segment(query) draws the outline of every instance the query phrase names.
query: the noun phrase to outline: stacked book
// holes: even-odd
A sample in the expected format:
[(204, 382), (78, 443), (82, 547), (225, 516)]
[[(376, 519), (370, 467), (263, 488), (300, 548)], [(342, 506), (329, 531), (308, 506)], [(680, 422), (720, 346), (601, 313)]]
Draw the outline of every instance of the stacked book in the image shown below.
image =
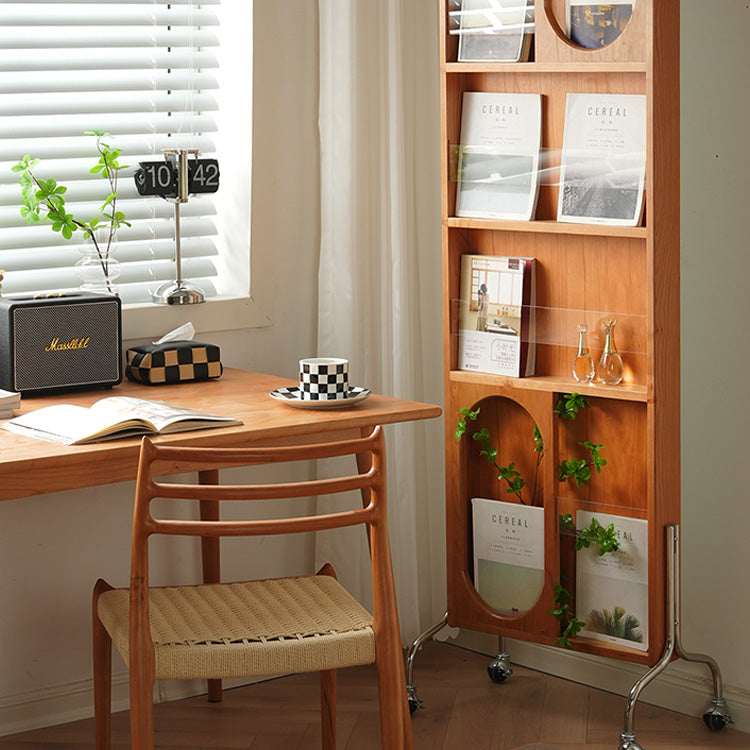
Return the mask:
[(20, 408), (20, 393), (11, 392), (0, 389), (0, 419), (7, 418), (13, 416), (13, 410)]

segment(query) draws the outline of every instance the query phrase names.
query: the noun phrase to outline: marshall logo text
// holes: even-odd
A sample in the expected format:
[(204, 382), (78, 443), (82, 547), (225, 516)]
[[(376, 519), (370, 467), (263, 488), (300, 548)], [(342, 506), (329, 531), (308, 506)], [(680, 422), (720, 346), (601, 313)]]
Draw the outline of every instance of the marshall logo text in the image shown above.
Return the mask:
[(65, 351), (83, 349), (87, 348), (89, 343), (90, 337), (80, 338), (74, 338), (66, 342), (61, 342), (59, 338), (55, 337), (45, 349), (46, 352), (61, 351)]

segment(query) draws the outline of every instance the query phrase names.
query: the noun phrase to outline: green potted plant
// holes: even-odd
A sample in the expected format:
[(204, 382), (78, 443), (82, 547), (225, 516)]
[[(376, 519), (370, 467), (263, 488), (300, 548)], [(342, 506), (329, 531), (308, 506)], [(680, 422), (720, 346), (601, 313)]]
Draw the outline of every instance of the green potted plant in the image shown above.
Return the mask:
[(98, 161), (89, 171), (93, 174), (99, 174), (107, 181), (109, 190), (97, 214), (87, 220), (68, 212), (66, 206), (67, 188), (52, 178), (42, 178), (36, 170), (41, 160), (26, 154), (11, 170), (19, 173), (22, 198), (21, 214), (29, 224), (49, 221), (53, 231), (60, 233), (64, 239), (69, 240), (80, 230), (86, 243), (84, 257), (75, 264), (83, 282), (81, 289), (116, 293), (114, 282), (119, 275), (119, 263), (112, 257), (117, 231), (122, 226), (132, 226), (125, 220), (125, 214), (117, 208), (119, 171), (128, 167), (119, 163), (120, 149), (114, 148), (104, 140), (110, 133), (94, 129), (84, 133), (96, 137), (96, 150), (99, 155)]

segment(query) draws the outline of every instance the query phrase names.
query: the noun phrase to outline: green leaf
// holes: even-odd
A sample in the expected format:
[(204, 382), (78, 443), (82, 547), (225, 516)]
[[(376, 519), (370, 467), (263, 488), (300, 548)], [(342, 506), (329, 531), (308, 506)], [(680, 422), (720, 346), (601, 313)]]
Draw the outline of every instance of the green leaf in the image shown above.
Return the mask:
[(570, 420), (574, 420), (577, 414), (581, 409), (588, 408), (589, 405), (586, 397), (579, 393), (574, 392), (570, 394), (566, 394), (558, 399), (553, 411), (563, 419)]

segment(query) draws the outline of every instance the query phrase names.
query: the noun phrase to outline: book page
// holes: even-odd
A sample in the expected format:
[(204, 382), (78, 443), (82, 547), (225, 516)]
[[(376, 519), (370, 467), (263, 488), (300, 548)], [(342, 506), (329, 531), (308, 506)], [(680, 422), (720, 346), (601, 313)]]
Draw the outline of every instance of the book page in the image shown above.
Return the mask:
[(8, 421), (2, 426), (7, 430), (21, 434), (70, 445), (154, 433), (185, 431), (227, 425), (241, 424), (241, 420), (202, 412), (157, 401), (120, 396), (101, 399), (88, 408), (65, 404), (60, 404), (42, 408)]
[(185, 430), (192, 429), (204, 422), (208, 428), (214, 422), (226, 422), (230, 424), (238, 424), (239, 420), (229, 417), (225, 417), (174, 405), (165, 402), (121, 396), (115, 396), (103, 399), (92, 405), (91, 411), (101, 415), (102, 419), (108, 419), (111, 423), (120, 422), (128, 422), (135, 420), (152, 425), (154, 432), (170, 432), (169, 428), (181, 422)]
[(10, 420), (4, 424), (3, 428), (9, 431), (59, 443), (70, 445), (107, 430), (111, 426), (111, 422), (107, 415), (98, 414), (90, 409), (68, 404), (59, 404), (35, 410)]
[(619, 545), (618, 550), (599, 556), (594, 546), (576, 552), (576, 593), (575, 614), (587, 625), (578, 635), (623, 645), (644, 651), (648, 649), (648, 522), (644, 520), (579, 510), (576, 515), (576, 528), (588, 527), (595, 516), (602, 526), (614, 524)]
[(471, 218), (489, 218), (529, 221), (535, 214), (539, 183), (539, 163), (541, 140), (541, 96), (537, 94), (478, 92), (464, 92), (463, 98), (457, 181), (456, 216)]
[(526, 22), (526, 0), (461, 0), (458, 61), (483, 61), (516, 62), (523, 58), (527, 35)]
[(636, 226), (641, 222), (646, 165), (646, 97), (642, 95), (569, 93), (567, 97), (558, 207), (558, 221), (563, 222), (627, 226)]
[(481, 498), (472, 498), (474, 557), (474, 586), (481, 597), (495, 610), (505, 615), (520, 615), (530, 610), (538, 600), (544, 584), (544, 508)]

